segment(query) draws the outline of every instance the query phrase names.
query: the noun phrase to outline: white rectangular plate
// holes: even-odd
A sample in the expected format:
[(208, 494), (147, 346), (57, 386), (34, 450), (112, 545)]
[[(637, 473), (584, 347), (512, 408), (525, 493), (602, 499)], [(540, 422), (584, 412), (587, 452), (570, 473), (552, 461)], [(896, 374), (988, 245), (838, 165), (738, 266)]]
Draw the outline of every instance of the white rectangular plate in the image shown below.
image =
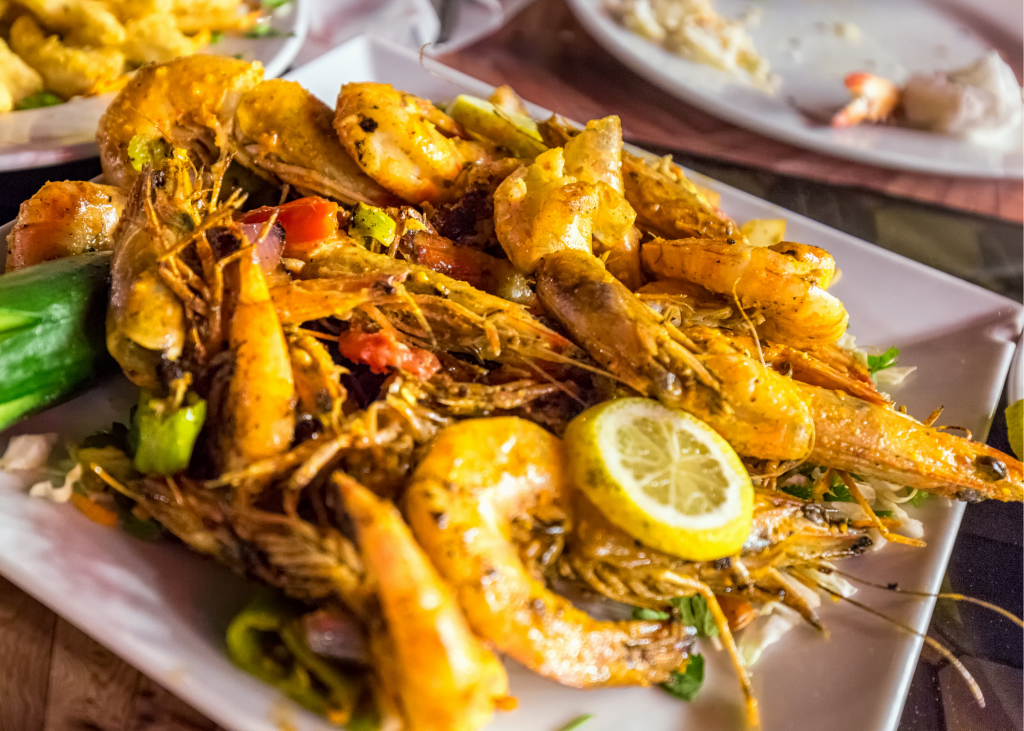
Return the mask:
[[(238, 731), (277, 731), (283, 719), (304, 731), (327, 725), (232, 666), (224, 654), (222, 637), (227, 621), (253, 591), (251, 586), (177, 545), (147, 545), (122, 533), (95, 525), (71, 508), (25, 497), (16, 479), (0, 473), (0, 572), (222, 725)], [(944, 403), (944, 419), (986, 434), (1022, 327), (1022, 306), (708, 179), (700, 182), (722, 193), (721, 208), (741, 222), (755, 217), (786, 217), (789, 238), (823, 247), (834, 254), (844, 274), (834, 290), (851, 312), (851, 328), (861, 344), (902, 348), (901, 363), (918, 365), (896, 397), (919, 417)], [(832, 633), (830, 641), (801, 626), (767, 650), (753, 672), (766, 730), (829, 728), (833, 731), (888, 731), (896, 727), (922, 641), (847, 605), (827, 605), (821, 614)], [(595, 715), (586, 731), (722, 731), (741, 727), (742, 710), (737, 684), (723, 656), (706, 645), (707, 681), (695, 703), (680, 703), (658, 689), (569, 690), (509, 664), (513, 691), (521, 703), (518, 710), (497, 715), (490, 731), (553, 731), (582, 713)], [(447, 99), (459, 93), (489, 94), (489, 86), (400, 48), (362, 36), (289, 75), (333, 106), (341, 83), (376, 79), (432, 99)], [(939, 586), (963, 509), (943, 499), (930, 499), (918, 513), (926, 527), (927, 548), (918, 550), (896, 545), (844, 563), (845, 570), (874, 581), (934, 592)], [(61, 431), (73, 439), (126, 417), (133, 393), (122, 384), (105, 386), (16, 427), (17, 432)], [(925, 631), (934, 603), (867, 589), (858, 598), (893, 617)]]

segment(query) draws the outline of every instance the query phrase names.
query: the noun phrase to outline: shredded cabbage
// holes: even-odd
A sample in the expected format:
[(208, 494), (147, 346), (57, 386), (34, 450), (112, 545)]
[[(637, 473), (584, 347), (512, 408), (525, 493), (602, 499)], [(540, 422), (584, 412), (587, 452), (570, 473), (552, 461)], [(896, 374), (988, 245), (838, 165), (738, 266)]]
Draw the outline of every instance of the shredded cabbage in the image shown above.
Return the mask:
[[(857, 591), (856, 587), (837, 573), (826, 573), (810, 567), (801, 567), (790, 570), (794, 576), (808, 584), (825, 588), (845, 598), (852, 597)], [(830, 563), (820, 562), (822, 566), (831, 567)]]
[(59, 503), (68, 502), (72, 496), (74, 485), (81, 480), (83, 470), (81, 464), (76, 464), (74, 468), (65, 475), (62, 486), (56, 489), (48, 479), (33, 484), (29, 491), (29, 496), (47, 499)]
[(19, 435), (12, 438), (3, 456), (0, 460), (0, 470), (11, 472), (20, 472), (36, 470), (46, 467), (52, 450), (58, 441), (59, 435), (54, 432), (44, 434), (35, 434)]
[(876, 372), (872, 377), (879, 391), (884, 392), (899, 385), (913, 372), (917, 369), (917, 366), (893, 366)]
[(778, 641), (791, 629), (802, 621), (802, 617), (794, 610), (778, 602), (770, 602), (761, 608), (761, 613), (752, 623), (741, 632), (738, 644), (738, 649), (745, 665), (749, 667), (756, 663), (766, 648)]

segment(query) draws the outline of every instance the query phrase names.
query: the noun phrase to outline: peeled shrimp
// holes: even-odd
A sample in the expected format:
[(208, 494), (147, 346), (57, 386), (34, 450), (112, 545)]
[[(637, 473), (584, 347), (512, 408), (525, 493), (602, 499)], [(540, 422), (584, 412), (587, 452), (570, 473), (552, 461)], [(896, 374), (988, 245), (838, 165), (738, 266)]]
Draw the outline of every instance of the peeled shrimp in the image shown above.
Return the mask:
[(863, 122), (883, 122), (891, 116), (900, 99), (900, 90), (892, 81), (866, 72), (852, 72), (845, 77), (844, 83), (853, 98), (848, 104), (835, 114), (831, 121), (832, 127), (841, 128), (853, 126)]
[(461, 126), (426, 100), (394, 89), (390, 84), (368, 83), (350, 83), (343, 86), (338, 98), (334, 127), (342, 143), (362, 170), (382, 186), (410, 203), (439, 202), (468, 161), (476, 159), (481, 154), (468, 140)]
[(100, 120), (97, 131), (101, 162), (106, 182), (122, 188), (128, 188), (140, 173), (132, 166), (128, 153), (129, 144), (136, 135), (163, 139), (175, 146), (188, 150), (196, 162), (212, 164), (226, 147), (235, 111), (243, 94), (253, 88), (263, 79), (262, 65), (218, 56), (194, 55), (139, 69), (110, 105)]
[(110, 250), (113, 245), (113, 233), (125, 206), (126, 194), (116, 187), (87, 182), (65, 181), (47, 183), (29, 199), (22, 203), (15, 225), (9, 236), (6, 269), (10, 271), (42, 262), (86, 252)]
[(676, 180), (656, 170), (638, 157), (624, 151), (622, 164), (626, 198), (636, 212), (638, 224), (641, 228), (668, 239), (691, 237), (731, 238), (737, 241), (746, 241), (738, 227), (715, 207), (711, 205), (693, 183), (681, 175)]
[(796, 347), (805, 347), (834, 342), (846, 331), (848, 316), (843, 303), (825, 291), (832, 278), (834, 263), (829, 255), (821, 249), (785, 242), (769, 248), (748, 246), (735, 239), (685, 239), (674, 241), (656, 240), (642, 246), (644, 264), (659, 277), (685, 279), (728, 297), (734, 296), (742, 308), (758, 307), (766, 320), (759, 328), (760, 336)]
[(370, 619), (371, 651), (384, 693), (394, 701), (409, 731), (475, 731), (490, 721), (496, 707), (514, 707), (514, 700), (508, 697), (508, 677), (499, 660), (471, 631), (454, 595), (415, 540), (397, 510), (355, 481), (340, 474), (335, 479), (354, 525), (358, 547), (380, 606), (380, 614)]
[(308, 195), (324, 195), (348, 204), (360, 202), (381, 206), (397, 204), (397, 198), (364, 173), (341, 145), (332, 127), (333, 111), (296, 82), (275, 79), (262, 82), (244, 95), (237, 108), (235, 133), (238, 149), (238, 160), (247, 167), (268, 173)]
[(692, 630), (673, 623), (658, 621), (607, 622), (595, 620), (549, 589), (527, 569), (510, 539), (513, 522), (564, 514), (569, 488), (562, 442), (535, 424), (512, 417), (464, 421), (444, 429), (415, 471), (405, 494), (405, 513), (416, 538), (456, 594), (473, 630), (500, 650), (541, 675), (580, 688), (623, 685), (648, 685), (666, 680), (671, 672), (682, 665), (693, 645)]

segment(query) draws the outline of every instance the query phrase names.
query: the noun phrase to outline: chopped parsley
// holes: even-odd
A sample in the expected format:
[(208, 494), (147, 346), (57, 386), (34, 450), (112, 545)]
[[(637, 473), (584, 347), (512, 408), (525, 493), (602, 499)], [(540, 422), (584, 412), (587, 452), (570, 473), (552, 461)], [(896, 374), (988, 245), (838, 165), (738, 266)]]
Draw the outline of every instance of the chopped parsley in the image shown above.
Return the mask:
[(911, 497), (909, 502), (915, 507), (921, 507), (930, 494), (922, 490), (917, 490), (917, 492)]
[(781, 491), (796, 498), (803, 500), (811, 500), (813, 496), (813, 487), (810, 485), (789, 485), (780, 487)]
[(718, 628), (704, 598), (698, 594), (693, 596), (679, 597), (670, 600), (670, 604), (679, 610), (681, 624), (695, 627), (699, 637), (712, 637), (718, 635)]
[(672, 696), (685, 701), (692, 701), (701, 689), (704, 678), (704, 661), (702, 655), (696, 654), (690, 657), (683, 673), (673, 671), (668, 681), (661, 684), (662, 688)]
[(641, 607), (633, 607), (632, 619), (640, 621), (659, 621), (669, 619), (671, 615), (665, 612)]
[(900, 353), (900, 349), (893, 345), (881, 355), (868, 355), (867, 358), (869, 372), (873, 375), (880, 371), (894, 366)]
[(27, 110), (53, 106), (58, 105), (63, 103), (63, 99), (54, 93), (49, 91), (43, 90), (24, 98), (15, 105), (15, 110)]
[(108, 447), (114, 447), (130, 455), (132, 454), (129, 442), (129, 430), (128, 426), (122, 423), (114, 423), (110, 429), (96, 432), (86, 437), (82, 442), (80, 446), (81, 449), (100, 449)]
[(277, 38), (287, 35), (278, 30), (266, 23), (260, 23), (253, 26), (246, 31), (245, 37), (251, 39), (258, 39)]
[(850, 503), (855, 502), (855, 498), (851, 494), (848, 488), (841, 481), (837, 484), (834, 484), (829, 492), (824, 495), (825, 502), (845, 502)]
[(579, 728), (585, 723), (593, 718), (593, 714), (583, 714), (564, 725), (557, 731), (573, 731)]

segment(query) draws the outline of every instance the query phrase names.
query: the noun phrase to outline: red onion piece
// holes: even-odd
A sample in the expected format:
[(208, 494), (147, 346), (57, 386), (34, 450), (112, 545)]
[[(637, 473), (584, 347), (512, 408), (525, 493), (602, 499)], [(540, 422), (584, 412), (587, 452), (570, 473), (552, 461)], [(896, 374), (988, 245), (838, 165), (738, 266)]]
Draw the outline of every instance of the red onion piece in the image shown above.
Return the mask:
[(239, 224), (248, 242), (255, 242), (261, 269), (265, 272), (269, 272), (276, 268), (281, 258), (284, 248), (285, 241), (284, 228), (276, 221), (263, 238), (259, 238), (265, 227), (266, 223), (243, 223)]

